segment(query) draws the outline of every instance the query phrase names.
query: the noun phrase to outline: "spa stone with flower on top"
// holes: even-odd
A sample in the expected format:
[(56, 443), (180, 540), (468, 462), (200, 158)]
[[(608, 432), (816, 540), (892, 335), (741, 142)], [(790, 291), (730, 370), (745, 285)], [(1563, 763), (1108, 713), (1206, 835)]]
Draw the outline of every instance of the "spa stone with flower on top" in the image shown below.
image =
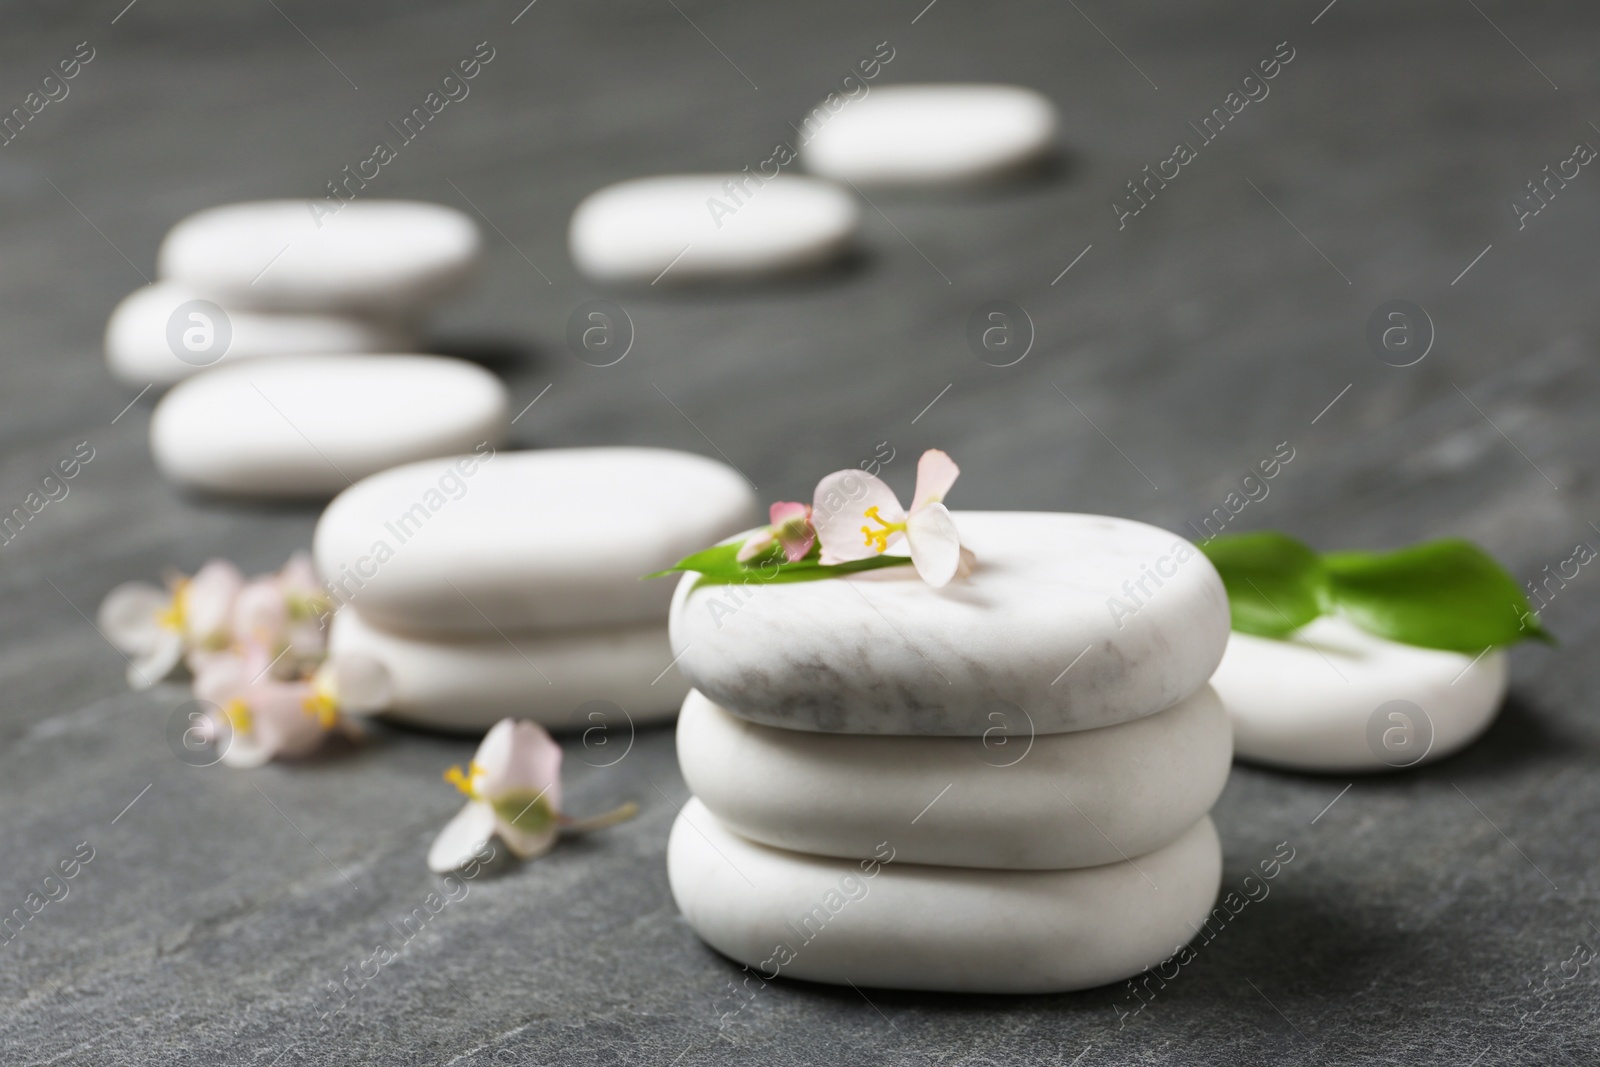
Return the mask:
[[(1228, 642), (1229, 604), (1215, 569), (1189, 542), (1145, 524), (1086, 514), (950, 512), (943, 502), (960, 472), (944, 452), (923, 455), (909, 509), (878, 478), (845, 470), (823, 478), (810, 504), (775, 504), (770, 526), (684, 559), (669, 621), (673, 652), (694, 689), (679, 721), (679, 760), (696, 799), (684, 806), (668, 847), (669, 876), (678, 905), (695, 931), (718, 950), (764, 972), (821, 981), (977, 992), (1061, 991), (1113, 981), (1158, 962), (1191, 937), (1215, 900), (1221, 853), (1207, 812), (1224, 785), (1232, 750), (1228, 721), (1206, 683)], [(1012, 915), (978, 923), (971, 914), (997, 902)], [(836, 887), (847, 874), (860, 891), (842, 896)]]
[[(1228, 638), (1228, 603), (1217, 573), (1192, 545), (1172, 534), (1141, 523), (1100, 516), (1051, 513), (950, 513), (940, 501), (955, 479), (955, 467), (943, 453), (929, 453), (919, 464), (919, 485), (910, 512), (903, 512), (887, 484), (858, 470), (824, 477), (810, 510), (818, 541), (808, 562), (776, 564), (772, 555), (679, 583), (668, 624), (678, 667), (698, 691), (740, 716), (775, 727), (848, 733), (982, 736), (996, 700), (1025, 708), (1038, 734), (1104, 727), (1160, 711), (1202, 687), (1220, 659)], [(1142, 607), (1123, 612), (1128, 583), (1143, 583)], [(849, 580), (804, 580), (835, 568)]]

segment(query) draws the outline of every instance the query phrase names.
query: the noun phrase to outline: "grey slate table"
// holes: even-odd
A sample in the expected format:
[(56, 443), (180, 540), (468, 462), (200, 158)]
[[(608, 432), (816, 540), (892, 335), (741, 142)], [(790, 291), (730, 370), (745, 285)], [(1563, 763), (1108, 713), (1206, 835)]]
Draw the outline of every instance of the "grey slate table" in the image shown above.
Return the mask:
[[(1562, 646), (1515, 650), (1509, 706), (1481, 743), (1425, 771), (1353, 780), (1237, 769), (1216, 810), (1231, 888), (1285, 841), (1296, 859), (1163, 988), (1007, 999), (920, 995), (778, 982), (730, 1018), (739, 970), (701, 945), (678, 917), (664, 879), (665, 834), (685, 794), (668, 730), (642, 730), (616, 765), (568, 739), (570, 805), (581, 812), (636, 798), (641, 818), (472, 888), (408, 938), (398, 924), (439, 887), (421, 865), (428, 841), (459, 799), (438, 777), (472, 742), (388, 729), (357, 751), (245, 773), (180, 763), (162, 733), (186, 692), (176, 684), (135, 695), (88, 618), (111, 585), (222, 554), (262, 571), (308, 541), (318, 509), (185, 499), (157, 478), (144, 441), (153, 397), (134, 398), (104, 373), (98, 337), (111, 306), (152, 272), (158, 239), (182, 215), (220, 201), (320, 193), (484, 40), (496, 57), (365, 194), (429, 198), (477, 213), (489, 243), (483, 283), (437, 323), (435, 347), (484, 360), (511, 383), (521, 447), (637, 442), (726, 456), (772, 500), (806, 495), (818, 474), (894, 448), (886, 476), (904, 492), (921, 449), (942, 446), (964, 467), (954, 506), (1105, 511), (1181, 529), (1219, 504), (1253, 463), (1290, 441), (1297, 457), (1232, 528), (1283, 527), (1322, 546), (1378, 547), (1452, 533), (1477, 538), (1526, 581), (1600, 539), (1595, 298), (1600, 178), (1586, 168), (1520, 222), (1512, 200), (1600, 133), (1595, 7), (1551, 2), (1037, 3), (714, 3), (698, 0), (211, 4), (170, 0), (65, 5), (34, 0), (0, 12), (0, 108), (8, 111), (83, 40), (95, 56), (0, 154), (0, 504), (8, 511), (82, 441), (94, 458), (0, 553), (0, 913), (18, 906), (84, 842), (94, 858), (0, 950), (0, 1059), (9, 1064), (906, 1064), (1595, 1063), (1596, 968), (1574, 962), (1600, 935), (1596, 667), (1600, 575), (1585, 567), (1545, 613)], [(575, 275), (563, 246), (568, 213), (586, 191), (630, 175), (759, 165), (798, 117), (885, 40), (895, 51), (879, 82), (964, 79), (1028, 83), (1060, 105), (1066, 151), (1047, 176), (982, 194), (871, 193), (861, 255), (847, 269), (805, 283), (695, 292), (600, 293)], [(567, 315), (597, 295), (628, 308), (638, 339), (623, 363), (596, 369), (566, 349)], [(1393, 298), (1425, 307), (1436, 333), (1426, 358), (1404, 369), (1380, 362), (1363, 337), (1370, 314)], [(965, 342), (967, 316), (995, 298), (1026, 308), (1036, 339), (1020, 364), (987, 366)], [(1196, 127), (1283, 41), (1295, 56), (1212, 142)], [(1114, 202), (1186, 139), (1197, 155), (1120, 229)], [(326, 988), (383, 942), (400, 949), (330, 1028)]]

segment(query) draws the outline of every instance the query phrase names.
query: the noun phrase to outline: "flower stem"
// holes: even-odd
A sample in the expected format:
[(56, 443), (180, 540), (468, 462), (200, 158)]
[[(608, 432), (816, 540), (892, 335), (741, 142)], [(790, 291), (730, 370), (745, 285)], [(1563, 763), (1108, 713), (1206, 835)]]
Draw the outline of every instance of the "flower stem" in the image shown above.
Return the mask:
[(614, 826), (635, 816), (639, 809), (637, 803), (630, 801), (608, 812), (582, 819), (574, 819), (564, 814), (561, 818), (563, 832), (570, 834), (586, 833)]

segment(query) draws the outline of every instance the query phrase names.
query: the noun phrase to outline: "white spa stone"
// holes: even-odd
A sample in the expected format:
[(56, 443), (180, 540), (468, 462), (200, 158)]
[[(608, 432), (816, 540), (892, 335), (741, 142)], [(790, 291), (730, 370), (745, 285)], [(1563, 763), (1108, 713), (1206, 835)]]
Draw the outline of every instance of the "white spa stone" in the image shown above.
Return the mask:
[(109, 368), (118, 379), (132, 387), (169, 385), (210, 367), (256, 358), (308, 354), (405, 352), (415, 345), (413, 332), (397, 323), (348, 315), (256, 312), (224, 309), (206, 300), (193, 288), (176, 282), (159, 282), (133, 292), (116, 307), (108, 322), (103, 343)]
[(161, 246), (158, 264), (161, 277), (186, 283), (227, 308), (305, 312), (360, 312), (413, 316), (465, 287), (480, 256), (480, 238), (474, 221), (460, 211), (437, 204), (394, 200), (355, 200), (332, 214), (323, 200), (296, 199), (227, 204), (198, 212), (174, 225)]
[(905, 864), (895, 852), (903, 824), (883, 828), (879, 848), (855, 861), (810, 856), (750, 842), (723, 827), (697, 799), (689, 799), (675, 823), (668, 842), (668, 875), (674, 899), (691, 928), (713, 948), (769, 978), (777, 976), (859, 986), (978, 993), (1044, 993), (1088, 988), (1127, 978), (1164, 960), (1193, 938), (1217, 897), (1222, 851), (1214, 827), (1206, 816), (1157, 851), (1103, 866), (1064, 871), (998, 871)]
[(762, 586), (696, 586), (696, 575), (684, 576), (673, 600), (670, 633), (679, 668), (696, 689), (740, 717), (774, 726), (823, 732), (981, 736), (994, 725), (991, 714), (999, 710), (1023, 725), (1014, 730), (1046, 734), (1108, 726), (1154, 713), (1199, 690), (1219, 662), (1228, 637), (1228, 603), (1218, 573), (1198, 550), (1175, 534), (1134, 521), (1084, 514), (954, 512), (963, 543), (977, 555), (975, 573), (937, 590), (922, 582), (910, 566), (881, 569), (845, 578)]
[(492, 633), (496, 630), (565, 629), (662, 622), (673, 592), (672, 579), (640, 580), (758, 521), (755, 498), (747, 482), (731, 467), (693, 454), (650, 448), (586, 448), (504, 453), (461, 470), (452, 460), (421, 463), (383, 472), (342, 492), (323, 513), (314, 538), (314, 555), (321, 574), (357, 603), (365, 619), (391, 630), (429, 634)]
[(819, 179), (787, 175), (767, 179), (732, 173), (660, 176), (621, 182), (591, 194), (576, 208), (569, 226), (569, 249), (576, 266), (590, 277), (609, 282), (680, 282), (805, 270), (829, 263), (849, 246), (858, 225), (859, 209), (849, 192)]
[(150, 429), (152, 451), (162, 474), (183, 486), (211, 491), (267, 497), (327, 496), (374, 472), (427, 457), (453, 454), (501, 443), (507, 430), (508, 399), (502, 382), (477, 365), (446, 357), (411, 355), (324, 355), (246, 361), (217, 368), (179, 383), (155, 406)]
[(331, 657), (358, 654), (373, 658), (387, 670), (393, 696), (384, 710), (386, 717), (441, 729), (482, 732), (506, 716), (532, 720), (550, 729), (603, 729), (612, 749), (620, 755), (631, 727), (674, 717), (688, 686), (669, 666), (671, 657), (664, 624), (565, 632), (517, 632), (448, 638), (419, 638), (379, 630), (361, 617), (352, 603), (335, 614), (330, 637)]
[(1400, 644), (1370, 634), (1335, 616), (1314, 620), (1291, 639), (1282, 641), (1235, 633), (1211, 682), (1233, 721), (1235, 753), (1243, 760), (1296, 770), (1361, 772), (1398, 769), (1438, 759), (1464, 747), (1485, 731), (1499, 711), (1508, 684), (1505, 654), (1492, 651), (1481, 658)]
[(1054, 147), (1057, 124), (1055, 108), (1041, 93), (1015, 86), (986, 84), (930, 84), (875, 87), (864, 98), (847, 102), (830, 115), (825, 106), (814, 109), (812, 116), (829, 114), (825, 121), (808, 117), (807, 130), (815, 129), (799, 152), (805, 167), (820, 176), (863, 184), (928, 184), (973, 182), (1012, 174), (1036, 162)]
[(679, 716), (676, 747), (687, 786), (724, 825), (750, 840), (795, 851), (847, 858), (865, 857), (889, 833), (901, 862), (1001, 869), (1057, 869), (1096, 866), (1154, 850), (1171, 841), (1208, 812), (1227, 781), (1232, 755), (1231, 726), (1216, 694), (1208, 688), (1156, 715), (1101, 729), (1035, 737), (1007, 735), (999, 722), (990, 738), (879, 737), (780, 730), (739, 719), (692, 691)]

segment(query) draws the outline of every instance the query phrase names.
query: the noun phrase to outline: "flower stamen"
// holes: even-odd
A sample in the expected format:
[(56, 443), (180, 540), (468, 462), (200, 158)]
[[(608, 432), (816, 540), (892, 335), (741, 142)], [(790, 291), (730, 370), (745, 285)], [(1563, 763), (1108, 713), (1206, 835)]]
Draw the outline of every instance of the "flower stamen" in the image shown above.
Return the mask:
[(185, 598), (191, 579), (184, 578), (178, 581), (173, 589), (172, 597), (165, 609), (156, 613), (156, 622), (167, 629), (182, 632), (185, 625)]
[(477, 761), (470, 761), (467, 772), (463, 772), (459, 765), (451, 766), (443, 775), (444, 780), (451, 783), (461, 792), (468, 797), (474, 799), (482, 799), (477, 792), (476, 782), (485, 773)]
[(888, 538), (895, 533), (906, 530), (906, 523), (902, 522), (896, 523), (887, 521), (880, 516), (878, 504), (864, 510), (864, 516), (878, 523), (883, 529), (875, 530), (868, 526), (862, 526), (861, 530), (865, 537), (865, 545), (874, 549), (879, 553), (886, 551)]
[(235, 698), (227, 703), (222, 709), (222, 713), (233, 732), (241, 734), (250, 734), (253, 729), (253, 719), (248, 706), (242, 698)]
[(324, 729), (331, 729), (337, 723), (339, 716), (338, 703), (329, 692), (319, 687), (302, 701), (302, 711), (307, 715), (317, 718)]

